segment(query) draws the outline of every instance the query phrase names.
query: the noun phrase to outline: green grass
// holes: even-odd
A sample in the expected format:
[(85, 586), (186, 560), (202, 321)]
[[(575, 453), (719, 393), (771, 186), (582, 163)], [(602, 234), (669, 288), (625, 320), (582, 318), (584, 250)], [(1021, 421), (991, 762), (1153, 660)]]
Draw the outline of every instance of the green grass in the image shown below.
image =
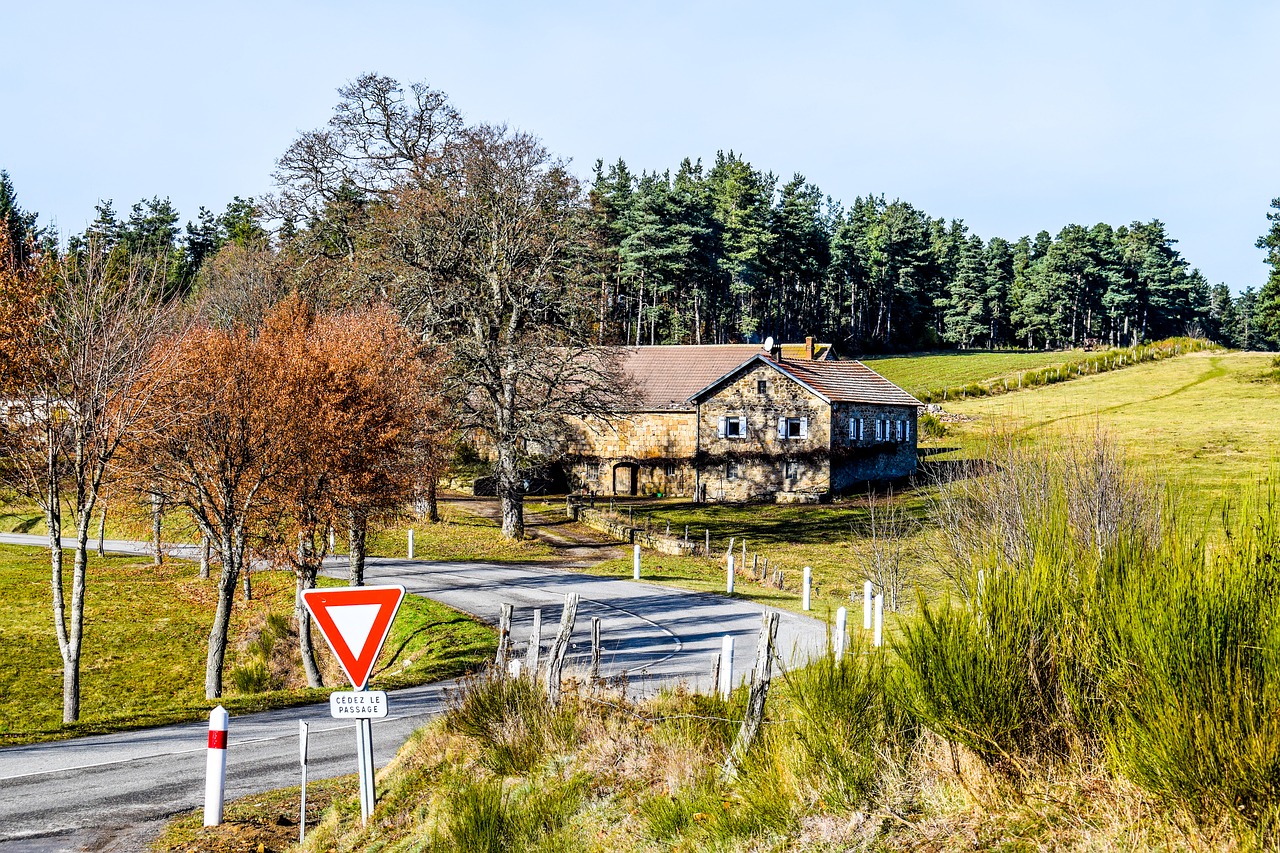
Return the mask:
[(1038, 369), (1062, 364), (1083, 354), (1082, 350), (1063, 351), (1026, 351), (954, 352), (928, 353), (896, 357), (872, 357), (861, 359), (864, 363), (909, 393), (926, 395), (946, 389), (964, 386), (973, 383), (1016, 374), (1021, 371)]
[[(207, 637), (216, 601), (214, 581), (199, 581), (193, 564), (173, 560), (158, 568), (137, 557), (90, 558), (86, 599), (80, 722), (65, 726), (61, 722), (61, 661), (52, 624), (48, 550), (30, 547), (0, 546), (0, 589), (5, 590), (5, 606), (0, 609), (0, 744), (31, 742), (202, 718), (215, 703), (204, 700), (203, 689)], [(372, 681), (378, 687), (397, 687), (454, 676), (473, 668), (491, 655), (496, 643), (490, 629), (442, 605), (410, 595), (400, 611)], [(295, 581), (291, 573), (255, 572), (255, 601), (246, 604), (238, 599), (233, 616), (232, 637), (224, 676), (227, 694), (221, 701), (233, 714), (322, 700), (328, 691), (288, 688), (297, 679), (295, 642), (279, 640), (267, 658), (286, 677), (284, 688), (237, 695), (231, 675), (235, 668), (262, 659), (262, 628), (269, 614), (291, 614)]]
[(1271, 365), (1271, 354), (1210, 352), (1150, 363), (1017, 394), (948, 403), (945, 410), (974, 420), (948, 426), (948, 436), (933, 442), (935, 447), (960, 447), (960, 454), (972, 455), (997, 426), (1015, 429), (1041, 443), (1051, 453), (1054, 444), (1097, 425), (1118, 440), (1138, 463), (1162, 477), (1186, 486), (1185, 499), (1202, 510), (1210, 510), (1220, 499), (1255, 481), (1275, 463), (1280, 449), (1280, 385), (1262, 378)]

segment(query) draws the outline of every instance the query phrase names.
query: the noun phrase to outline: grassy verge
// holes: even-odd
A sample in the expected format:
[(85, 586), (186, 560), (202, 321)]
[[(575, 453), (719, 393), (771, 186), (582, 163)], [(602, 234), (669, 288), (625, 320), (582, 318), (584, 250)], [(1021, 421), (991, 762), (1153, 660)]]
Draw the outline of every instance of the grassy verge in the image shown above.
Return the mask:
[[(81, 720), (68, 726), (61, 723), (61, 662), (52, 623), (47, 550), (0, 545), (0, 589), (5, 589), (5, 606), (0, 609), (0, 744), (24, 743), (199, 719), (214, 705), (203, 696), (205, 651), (216, 600), (215, 582), (199, 580), (192, 564), (173, 560), (154, 568), (147, 559), (116, 556), (90, 559), (85, 615)], [(221, 701), (233, 714), (323, 700), (328, 691), (303, 688), (292, 617), (294, 581), (291, 573), (255, 572), (253, 602), (236, 601), (225, 676), (226, 694)], [(490, 629), (442, 605), (411, 595), (401, 609), (372, 681), (379, 686), (394, 687), (446, 678), (466, 672), (491, 655), (496, 643)], [(339, 684), (338, 670), (325, 649), (320, 656), (329, 684)]]

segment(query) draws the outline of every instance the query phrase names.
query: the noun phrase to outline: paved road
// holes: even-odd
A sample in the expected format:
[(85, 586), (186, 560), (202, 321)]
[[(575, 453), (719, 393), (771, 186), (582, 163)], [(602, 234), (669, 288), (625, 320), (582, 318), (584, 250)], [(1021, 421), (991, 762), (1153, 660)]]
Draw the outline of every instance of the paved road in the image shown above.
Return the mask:
[[(744, 678), (751, 666), (763, 607), (737, 600), (532, 565), (430, 562), (370, 558), (367, 575), (369, 583), (402, 583), (410, 590), (495, 623), (501, 602), (515, 604), (514, 638), (518, 652), (525, 648), (534, 607), (542, 609), (544, 644), (554, 630), (566, 594), (574, 591), (582, 597), (568, 666), (586, 667), (591, 616), (602, 618), (604, 675), (626, 675), (632, 695), (644, 694), (683, 680), (706, 689), (723, 634), (735, 635), (734, 671)], [(202, 804), (205, 740), (205, 724), (186, 724), (0, 750), (0, 852), (129, 849), (128, 829)], [(311, 723), (310, 778), (340, 775), (354, 771), (354, 727), (331, 720), (326, 704), (232, 717), (228, 756), (228, 798), (298, 783), (297, 720)], [(383, 767), (412, 731), (444, 708), (449, 684), (439, 683), (396, 691), (390, 697), (391, 716), (374, 724), (375, 758)], [(782, 611), (778, 645), (784, 659), (797, 663), (826, 642), (823, 624)], [(0, 535), (0, 543), (43, 544), (40, 537)], [(110, 549), (137, 553), (137, 543), (107, 542)]]

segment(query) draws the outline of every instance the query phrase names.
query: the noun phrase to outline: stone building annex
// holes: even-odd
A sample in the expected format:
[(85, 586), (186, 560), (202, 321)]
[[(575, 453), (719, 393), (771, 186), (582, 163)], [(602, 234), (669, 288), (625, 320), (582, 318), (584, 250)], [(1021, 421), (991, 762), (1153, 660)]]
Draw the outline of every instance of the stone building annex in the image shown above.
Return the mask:
[(764, 349), (756, 345), (649, 346), (626, 348), (623, 364), (635, 387), (634, 405), (610, 420), (585, 419), (576, 423), (566, 449), (564, 464), (570, 487), (603, 495), (674, 494), (709, 501), (740, 501), (771, 498), (781, 501), (814, 501), (870, 481), (893, 480), (916, 471), (917, 413), (920, 402), (858, 361), (830, 360), (830, 346), (809, 340), (804, 344), (790, 344)]

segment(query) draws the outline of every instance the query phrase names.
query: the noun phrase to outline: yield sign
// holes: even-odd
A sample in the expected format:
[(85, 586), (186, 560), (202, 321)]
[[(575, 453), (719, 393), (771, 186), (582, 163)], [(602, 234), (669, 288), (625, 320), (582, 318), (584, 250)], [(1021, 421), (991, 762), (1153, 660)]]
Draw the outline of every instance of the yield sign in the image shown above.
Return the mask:
[(364, 689), (374, 664), (385, 642), (393, 619), (405, 594), (405, 588), (399, 585), (385, 586), (321, 588), (304, 591), (303, 596), (304, 604), (315, 619), (322, 633), (356, 690)]

